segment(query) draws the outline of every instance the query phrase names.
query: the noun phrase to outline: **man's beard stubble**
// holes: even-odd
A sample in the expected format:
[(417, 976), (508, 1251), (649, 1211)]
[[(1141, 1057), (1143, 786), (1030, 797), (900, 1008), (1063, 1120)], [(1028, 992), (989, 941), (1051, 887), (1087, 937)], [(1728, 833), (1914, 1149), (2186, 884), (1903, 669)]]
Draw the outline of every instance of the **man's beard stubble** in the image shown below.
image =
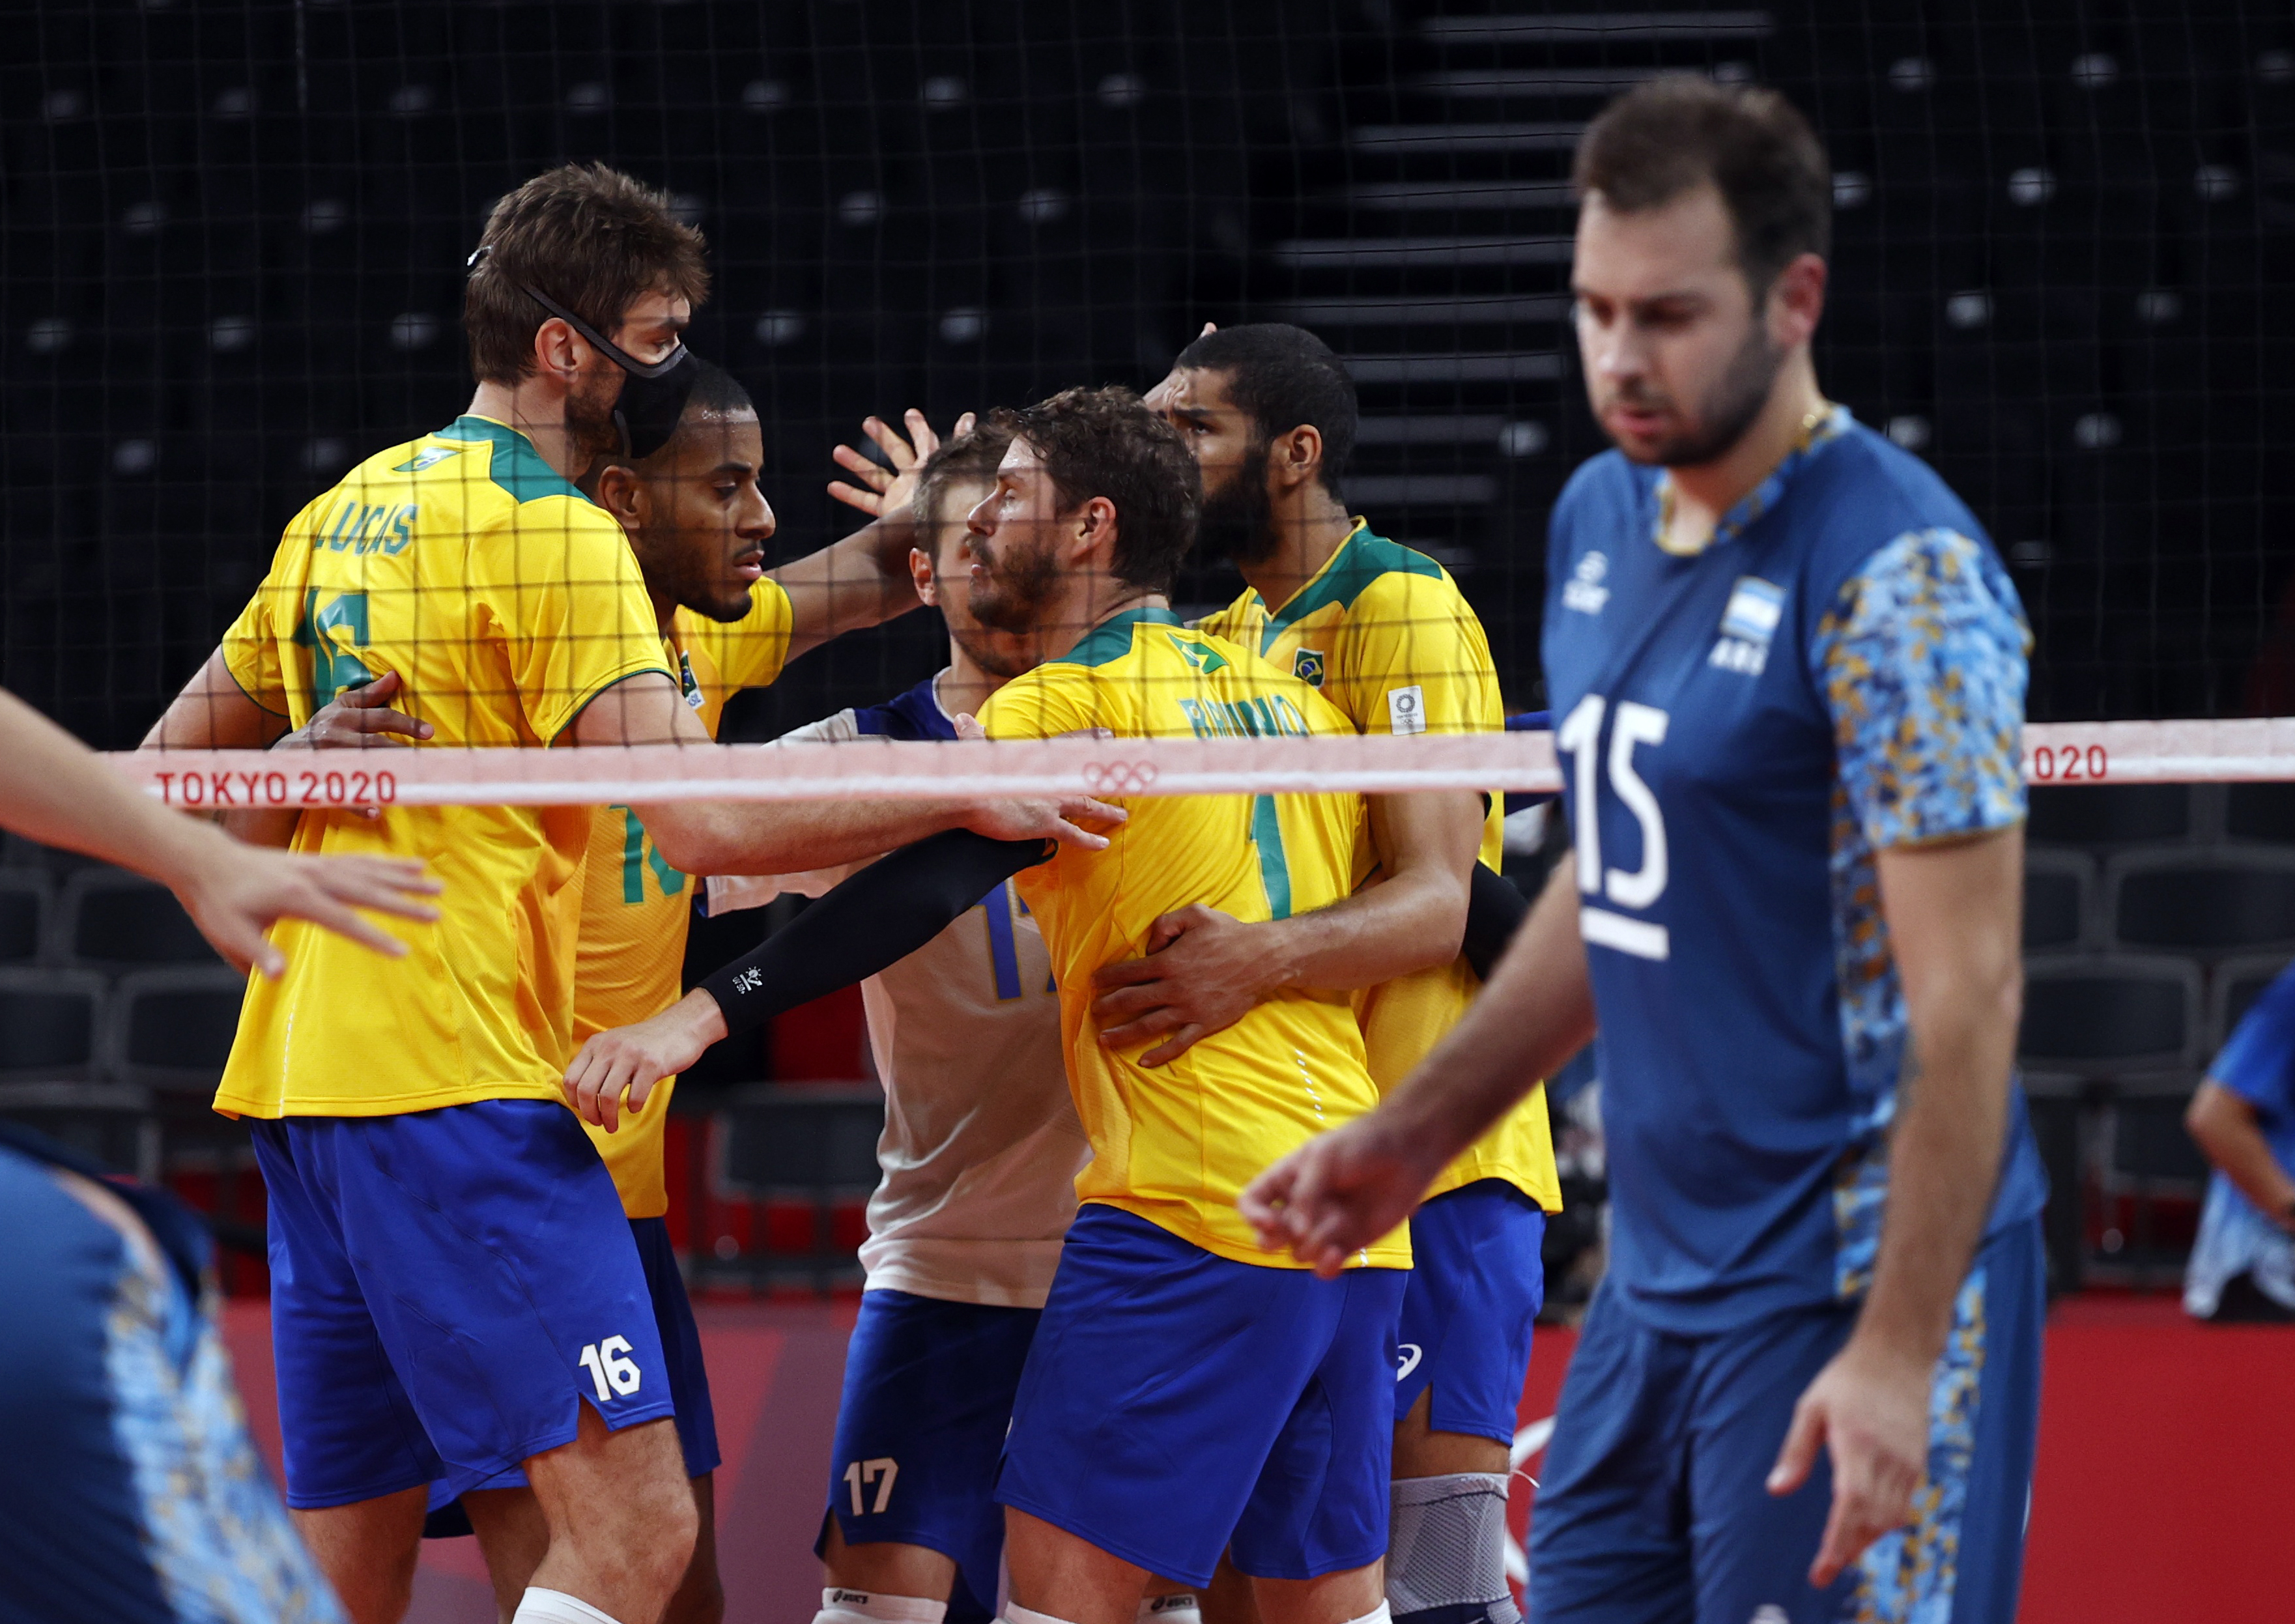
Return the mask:
[(601, 369), (591, 388), (578, 384), (566, 397), (564, 411), (566, 430), (581, 464), (620, 448), (620, 435), (612, 419), (623, 379), (618, 369)]
[(1270, 558), (1278, 545), (1266, 481), (1270, 446), (1262, 440), (1246, 452), (1229, 479), (1216, 491), (1206, 490), (1200, 504), (1197, 528), (1197, 548), (1205, 561), (1229, 560), (1239, 566), (1252, 566)]
[(1017, 634), (1033, 633), (1040, 628), (1045, 609), (1059, 596), (1060, 570), (1049, 547), (996, 545), (983, 557), (984, 547), (976, 539), (973, 545), (975, 558), (984, 563), (986, 577), (972, 585), (969, 600), (972, 617), (988, 629)]
[(1769, 343), (1766, 328), (1756, 320), (1745, 341), (1698, 405), (1696, 428), (1660, 446), (1652, 461), (1666, 468), (1704, 466), (1725, 457), (1744, 437), (1767, 404), (1782, 365), (1782, 354)]

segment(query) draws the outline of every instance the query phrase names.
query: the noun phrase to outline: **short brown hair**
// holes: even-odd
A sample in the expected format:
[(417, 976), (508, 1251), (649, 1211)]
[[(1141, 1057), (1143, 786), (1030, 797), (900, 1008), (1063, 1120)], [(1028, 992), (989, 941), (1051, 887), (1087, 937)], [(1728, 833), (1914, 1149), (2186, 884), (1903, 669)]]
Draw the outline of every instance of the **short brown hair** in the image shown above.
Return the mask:
[(484, 250), (465, 282), (464, 321), (473, 371), (478, 381), (513, 385), (533, 372), (535, 333), (551, 315), (520, 287), (533, 286), (568, 308), (609, 339), (617, 332), (631, 305), (649, 292), (663, 292), (700, 305), (709, 290), (705, 241), (699, 231), (677, 220), (667, 195), (605, 165), (567, 164), (538, 175), (497, 201), (480, 240)]
[(1098, 388), (1072, 388), (1017, 412), (997, 412), (992, 425), (1027, 442), (1040, 454), (1064, 511), (1072, 511), (1097, 495), (1111, 501), (1118, 518), (1111, 573), (1129, 586), (1152, 592), (1166, 592), (1195, 537), (1201, 497), (1200, 469), (1179, 433), (1126, 388), (1113, 386)]
[(1802, 252), (1830, 255), (1831, 176), (1826, 154), (1807, 121), (1784, 96), (1770, 89), (1725, 86), (1695, 75), (1669, 75), (1645, 82), (1613, 100), (1589, 126), (1576, 151), (1572, 183), (1581, 199), (1597, 192), (1610, 208), (1627, 213), (1659, 207), (1704, 184), (1714, 184), (1734, 224), (1738, 260), (1757, 297), (1764, 295), (1784, 267)]
[[(1000, 462), (1009, 445), (1011, 432), (998, 420), (991, 420), (941, 445), (922, 465), (911, 505), (919, 526), (928, 527), (925, 550), (937, 560), (939, 530), (938, 503), (951, 486), (965, 479), (994, 483)], [(962, 514), (951, 517), (960, 523)]]

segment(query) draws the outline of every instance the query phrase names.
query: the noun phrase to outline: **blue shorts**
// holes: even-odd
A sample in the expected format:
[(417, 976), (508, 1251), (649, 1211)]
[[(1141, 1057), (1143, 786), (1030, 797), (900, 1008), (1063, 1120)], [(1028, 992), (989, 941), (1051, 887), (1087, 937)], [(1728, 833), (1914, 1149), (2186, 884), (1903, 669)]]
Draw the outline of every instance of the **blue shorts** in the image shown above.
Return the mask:
[[(646, 1276), (662, 1347), (667, 1383), (675, 1408), (674, 1420), (689, 1477), (698, 1477), (712, 1473), (721, 1462), (711, 1398), (698, 1329), (665, 1218), (628, 1220)], [(442, 1481), (433, 1484), (424, 1530), (425, 1538), (463, 1537), (474, 1532), (458, 1498)], [(527, 1480), (522, 1466), (513, 1466), (474, 1488), (490, 1489), (527, 1486)]]
[(865, 1291), (847, 1352), (820, 1550), (825, 1548), (829, 1516), (833, 1514), (847, 1546), (889, 1541), (922, 1546), (947, 1555), (958, 1564), (958, 1587), (950, 1599), (949, 1624), (991, 1619), (997, 1603), (1004, 1515), (992, 1496), (1021, 1376), (1041, 1311), (935, 1300), (892, 1290)]
[(573, 1114), (555, 1102), (510, 1098), (372, 1118), (295, 1117), (254, 1123), (254, 1147), (268, 1190), (274, 1344), (289, 1504), (301, 1509), (349, 1504), (443, 1480), (450, 1495), (485, 1485), (532, 1456), (571, 1441), (585, 1400), (614, 1430), (673, 1415), (674, 1403), (652, 1299), (611, 1179)]
[(0, 1620), (13, 1624), (85, 1620), (134, 1624), (245, 1618), (286, 1624), (339, 1624), (342, 1612), (298, 1538), (249, 1437), (221, 1338), (196, 1300), (198, 1257), (180, 1243), (198, 1228), (151, 1191), (118, 1191), (142, 1215), (167, 1257), (157, 1279), (135, 1263), (124, 1236), (56, 1183), (46, 1155), (0, 1147), (0, 1436), (6, 1439), (7, 1470), (0, 1475)]
[(1542, 1302), (1545, 1213), (1530, 1197), (1503, 1180), (1486, 1179), (1427, 1200), (1409, 1220), (1414, 1264), (1400, 1318), (1394, 1417), (1399, 1424), (1431, 1384), (1429, 1425), (1433, 1431), (1483, 1436), (1509, 1445), (1515, 1436), (1529, 1367), (1534, 1323)]
[(1857, 1310), (1828, 1306), (1776, 1317), (1721, 1334), (1685, 1337), (1649, 1328), (1607, 1287), (1597, 1293), (1562, 1392), (1531, 1522), (1528, 1613), (1544, 1624), (1744, 1624), (1752, 1618), (1798, 1624), (1855, 1618), (1942, 1624), (2012, 1624), (2016, 1612), (2026, 1511), (2037, 1435), (2046, 1276), (2038, 1222), (2035, 1219), (2005, 1228), (1985, 1244), (1963, 1290), (1932, 1397), (1929, 1484), (1921, 1522), (1886, 1536), (1825, 1592), (1806, 1579), (1828, 1514), (1832, 1483), (1825, 1454), (1803, 1488), (1780, 1500), (1763, 1489), (1801, 1391), (1847, 1340)]
[(1122, 1559), (1199, 1588), (1210, 1583), (1223, 1550), (1246, 1575), (1297, 1580), (1380, 1562), (1388, 1540), (1394, 1331), (1408, 1271), (1356, 1268), (1328, 1282), (1303, 1270), (1227, 1261), (1122, 1210), (1090, 1203), (1073, 1223), (1019, 1388), (995, 1498), (1048, 1522)]

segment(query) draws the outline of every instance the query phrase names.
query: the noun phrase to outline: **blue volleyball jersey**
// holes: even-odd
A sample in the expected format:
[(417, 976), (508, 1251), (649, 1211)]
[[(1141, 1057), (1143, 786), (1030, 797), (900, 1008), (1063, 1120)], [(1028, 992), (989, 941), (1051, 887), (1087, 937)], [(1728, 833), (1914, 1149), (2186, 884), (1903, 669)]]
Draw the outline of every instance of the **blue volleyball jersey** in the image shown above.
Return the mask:
[[(2019, 752), (2030, 636), (2013, 586), (1972, 514), (1927, 466), (1834, 408), (1694, 557), (1660, 547), (1668, 477), (1610, 452), (1579, 469), (1553, 511), (1543, 652), (1573, 838), (1582, 930), (1597, 1008), (1613, 1216), (1611, 1278), (1646, 1320), (1687, 1334), (1727, 1328), (1793, 1307), (1858, 1299), (1870, 1283), (1886, 1188), (1886, 1145), (1907, 1036), (1905, 1004), (1879, 903), (1875, 851), (2014, 824), (2025, 815)], [(1991, 1229), (2036, 1213), (2046, 1192), (2019, 1095), (2013, 1101)]]

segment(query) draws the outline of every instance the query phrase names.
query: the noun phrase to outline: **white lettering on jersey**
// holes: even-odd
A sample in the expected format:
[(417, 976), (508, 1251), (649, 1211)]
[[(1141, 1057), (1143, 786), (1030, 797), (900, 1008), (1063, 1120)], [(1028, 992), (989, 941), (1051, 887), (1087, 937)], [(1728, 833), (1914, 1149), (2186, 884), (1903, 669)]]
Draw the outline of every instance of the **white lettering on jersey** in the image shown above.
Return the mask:
[(1583, 554), (1575, 567), (1572, 577), (1564, 587), (1563, 600), (1566, 609), (1590, 615), (1599, 615), (1611, 593), (1601, 583), (1607, 574), (1607, 557), (1598, 550)]
[(1719, 637), (1710, 656), (1708, 664), (1720, 669), (1758, 677), (1764, 669), (1769, 647), (1782, 617), (1785, 590), (1760, 578), (1747, 576), (1736, 581), (1721, 621)]
[(1426, 729), (1423, 685), (1414, 684), (1388, 690), (1386, 697), (1391, 732), (1396, 735), (1422, 735)]
[[(1606, 763), (1610, 789), (1640, 825), (1643, 863), (1632, 873), (1604, 866), (1600, 842), (1597, 748), (1610, 706), (1603, 696), (1589, 693), (1571, 711), (1556, 732), (1556, 748), (1572, 756), (1573, 843), (1579, 889), (1589, 899), (1598, 894), (1625, 909), (1646, 910), (1662, 897), (1670, 877), (1662, 806), (1632, 763), (1638, 745), (1662, 746), (1668, 731), (1668, 713), (1629, 700), (1616, 706)], [(1580, 929), (1582, 940), (1648, 959), (1664, 961), (1670, 955), (1670, 935), (1664, 925), (1634, 918), (1588, 902), (1580, 904)]]

